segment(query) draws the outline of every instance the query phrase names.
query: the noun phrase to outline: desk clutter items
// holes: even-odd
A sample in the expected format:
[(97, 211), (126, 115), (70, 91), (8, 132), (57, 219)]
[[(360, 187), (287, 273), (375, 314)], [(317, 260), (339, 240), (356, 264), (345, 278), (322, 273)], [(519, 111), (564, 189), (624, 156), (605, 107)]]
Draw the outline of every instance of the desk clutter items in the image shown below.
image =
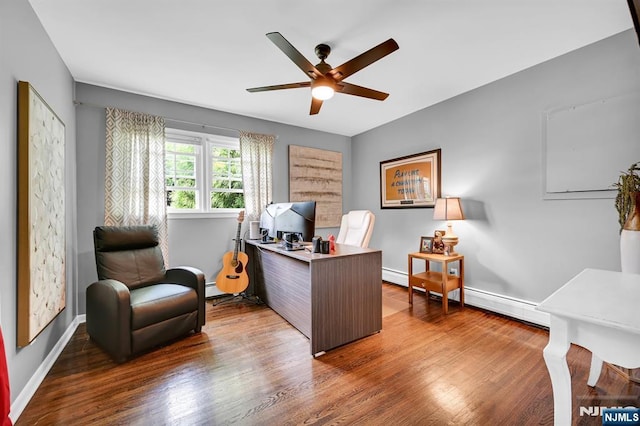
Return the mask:
[[(331, 240), (323, 240), (321, 236), (316, 236), (312, 238), (312, 252), (314, 253), (329, 254), (331, 251)], [(335, 252), (335, 247), (334, 250)]]
[(316, 236), (312, 238), (312, 252), (315, 253), (321, 253), (322, 247), (322, 237), (318, 236)]
[(298, 250), (304, 250), (305, 248), (303, 241), (302, 235), (300, 233), (293, 232), (289, 233), (283, 233), (282, 248), (289, 251)]
[(268, 229), (261, 229), (261, 243), (265, 244), (269, 243), (273, 243), (276, 241), (270, 237), (268, 233)]
[(328, 239), (329, 241), (329, 253), (335, 253), (336, 250), (335, 245), (335, 236), (333, 235), (329, 235)]
[(260, 228), (260, 222), (258, 221), (250, 221), (249, 225), (249, 239), (253, 240), (257, 240), (262, 238), (262, 234)]

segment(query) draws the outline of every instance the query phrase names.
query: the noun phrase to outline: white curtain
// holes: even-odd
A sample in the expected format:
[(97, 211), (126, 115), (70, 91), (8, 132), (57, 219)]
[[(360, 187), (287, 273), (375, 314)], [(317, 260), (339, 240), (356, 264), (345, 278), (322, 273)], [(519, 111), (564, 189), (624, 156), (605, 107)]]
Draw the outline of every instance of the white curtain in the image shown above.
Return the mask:
[(272, 160), (275, 141), (275, 136), (269, 135), (258, 134), (240, 131), (240, 140), (241, 162), (242, 167), (244, 195), (245, 203), (245, 212), (248, 220), (257, 220), (265, 206), (272, 201), (272, 183), (273, 179), (272, 172)]
[(164, 153), (165, 127), (163, 118), (150, 115), (111, 108), (106, 108), (106, 165), (105, 188), (105, 226), (154, 225), (158, 228), (161, 249), (166, 263), (168, 259), (166, 204), (164, 181)]

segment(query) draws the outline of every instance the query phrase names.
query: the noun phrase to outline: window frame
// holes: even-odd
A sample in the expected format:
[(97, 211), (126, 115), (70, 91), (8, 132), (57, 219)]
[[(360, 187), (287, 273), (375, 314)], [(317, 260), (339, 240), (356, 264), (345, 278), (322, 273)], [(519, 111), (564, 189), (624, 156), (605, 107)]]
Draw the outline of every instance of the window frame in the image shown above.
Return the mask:
[(228, 218), (235, 217), (244, 208), (211, 208), (210, 194), (212, 187), (212, 160), (211, 155), (214, 147), (219, 147), (240, 150), (239, 137), (233, 137), (185, 130), (174, 128), (165, 128), (165, 143), (170, 142), (182, 143), (195, 145), (199, 147), (199, 151), (196, 155), (195, 165), (196, 169), (196, 204), (198, 208), (190, 210), (167, 207), (167, 218), (172, 219), (218, 218)]

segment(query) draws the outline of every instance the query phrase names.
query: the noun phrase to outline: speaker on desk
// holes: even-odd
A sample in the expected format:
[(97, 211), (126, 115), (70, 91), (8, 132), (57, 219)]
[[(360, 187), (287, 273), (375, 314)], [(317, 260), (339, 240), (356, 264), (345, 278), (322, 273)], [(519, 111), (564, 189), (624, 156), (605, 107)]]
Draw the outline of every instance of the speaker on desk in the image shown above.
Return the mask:
[(254, 240), (260, 239), (261, 237), (260, 226), (260, 222), (258, 221), (251, 221), (250, 224), (249, 235), (249, 239)]

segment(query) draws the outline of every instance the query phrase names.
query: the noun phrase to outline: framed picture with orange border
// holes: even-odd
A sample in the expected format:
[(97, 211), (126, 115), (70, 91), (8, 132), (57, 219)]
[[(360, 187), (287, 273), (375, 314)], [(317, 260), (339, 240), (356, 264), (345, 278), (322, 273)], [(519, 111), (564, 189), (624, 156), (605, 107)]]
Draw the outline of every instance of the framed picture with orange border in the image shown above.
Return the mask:
[(410, 208), (427, 207), (434, 208), (437, 198), (440, 198), (441, 188), (440, 180), (441, 172), (440, 148), (430, 151), (406, 156), (380, 162), (380, 198), (381, 208)]

